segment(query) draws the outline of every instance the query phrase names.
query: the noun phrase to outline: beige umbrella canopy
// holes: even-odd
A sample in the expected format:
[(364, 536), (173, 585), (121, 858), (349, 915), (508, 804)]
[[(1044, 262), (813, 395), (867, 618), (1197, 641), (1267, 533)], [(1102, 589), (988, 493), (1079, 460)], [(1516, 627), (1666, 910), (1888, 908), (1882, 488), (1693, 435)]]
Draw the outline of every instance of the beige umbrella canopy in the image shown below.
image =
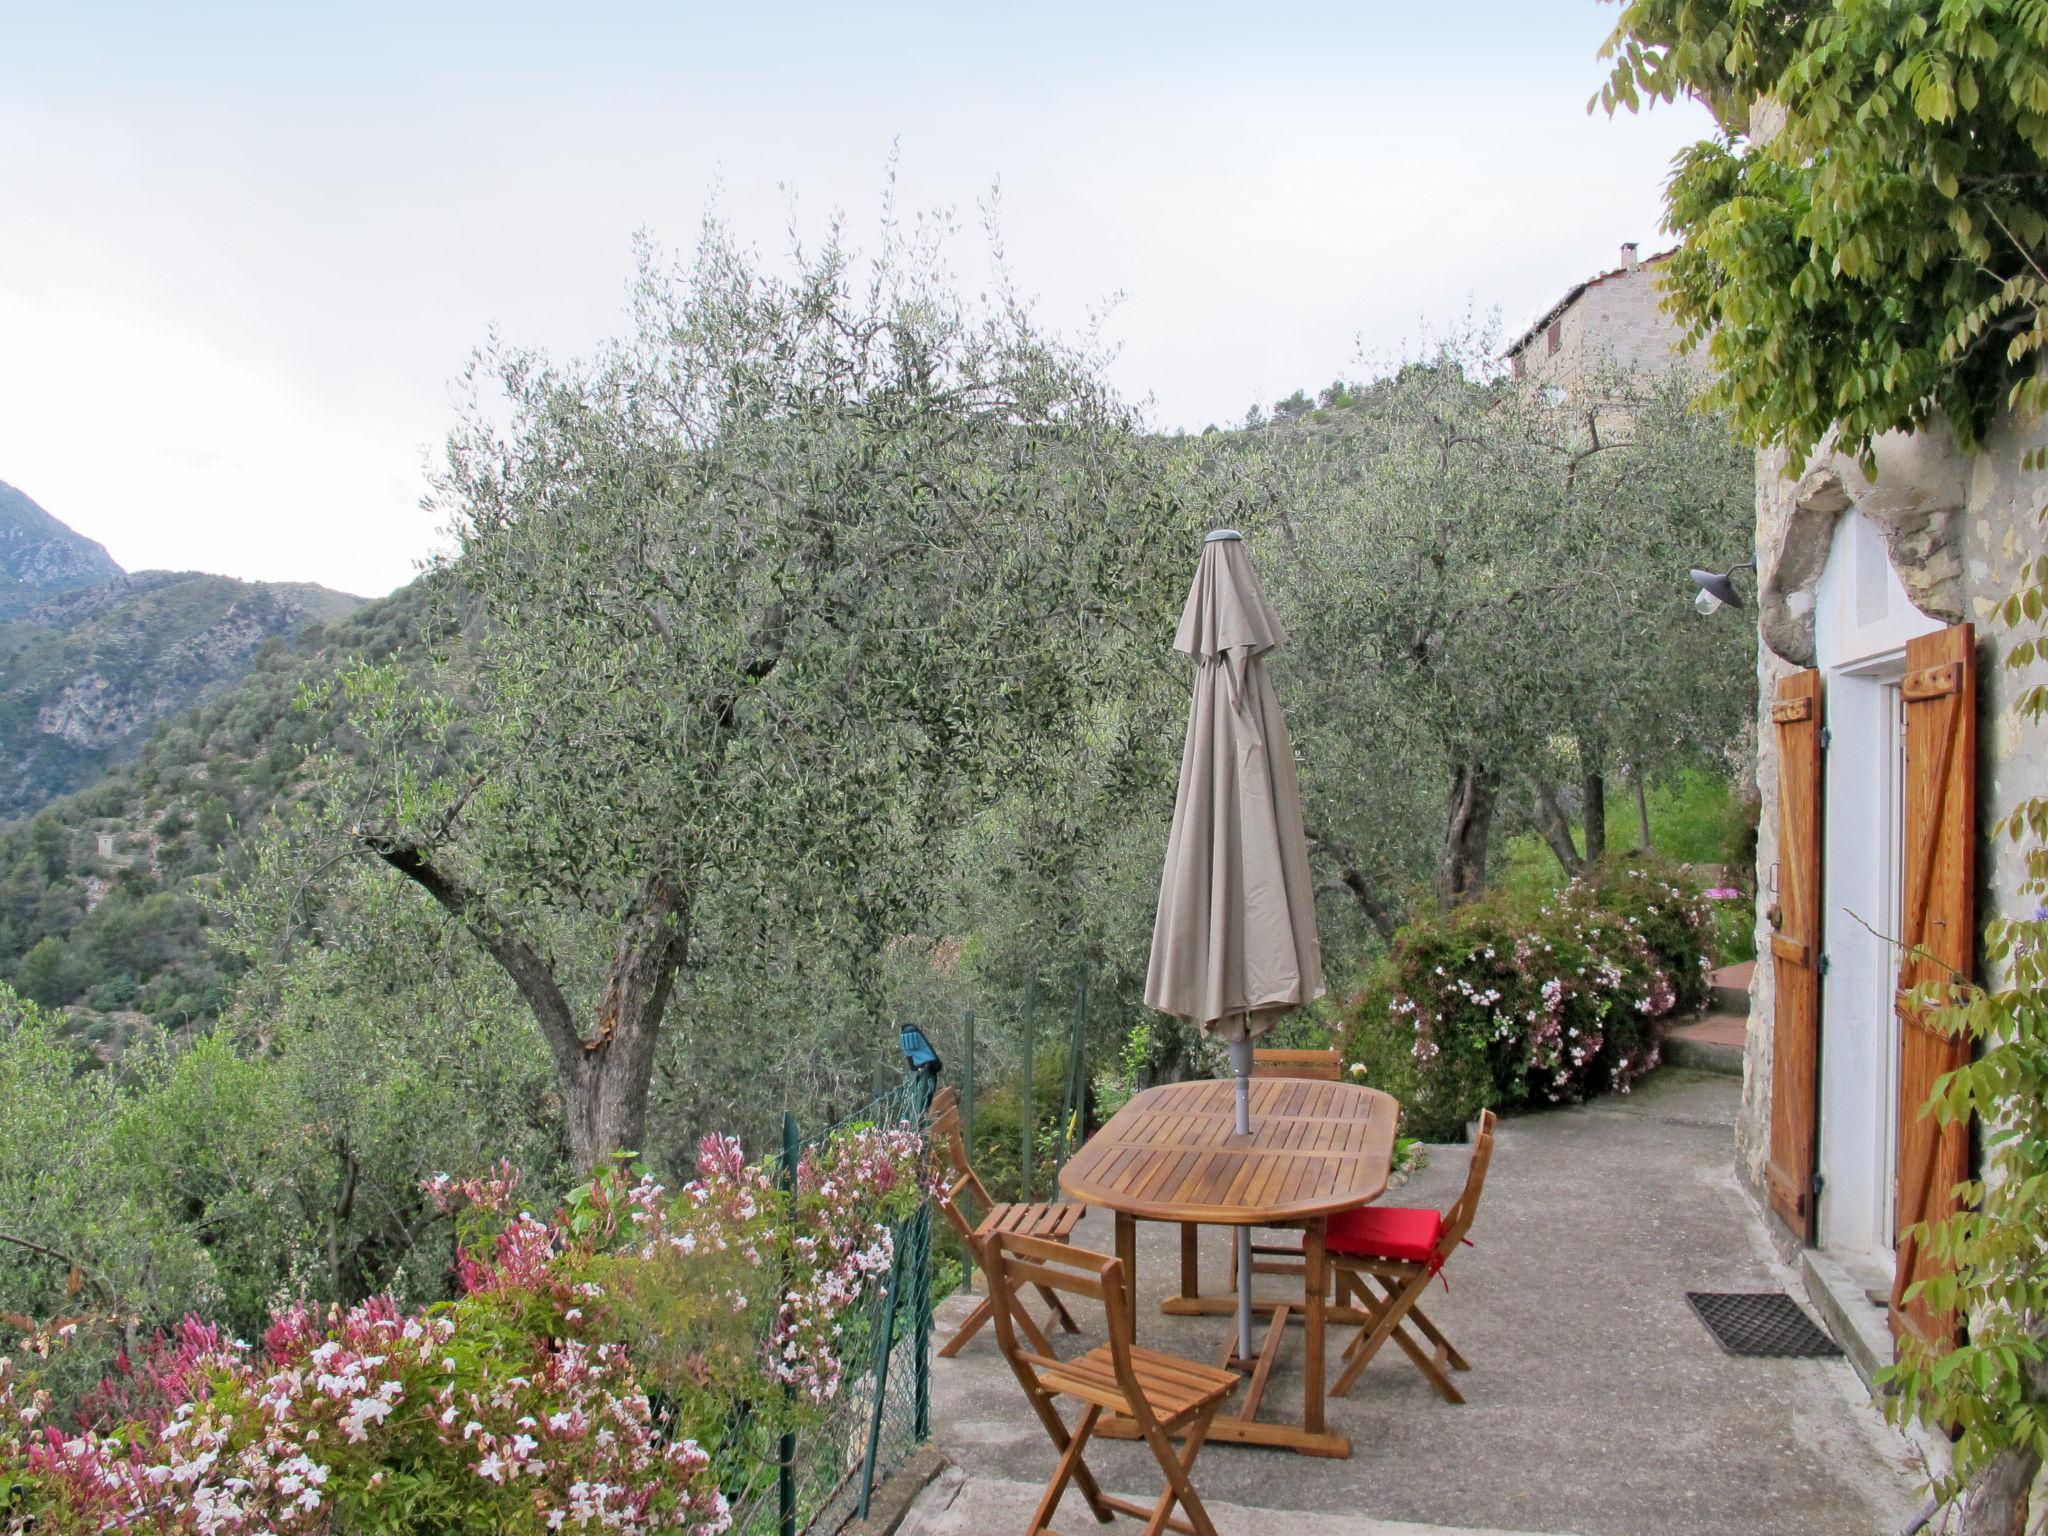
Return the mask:
[[(1287, 639), (1234, 530), (1209, 533), (1176, 638), (1176, 648), (1197, 660), (1191, 710), (1160, 892), (1145, 995), (1146, 1003), (1228, 1041), (1236, 1084), (1236, 1131), (1250, 1134), (1248, 1087), (1253, 1038), (1325, 991), (1299, 790), (1289, 738), (1262, 659)], [(1238, 1356), (1251, 1356), (1250, 1228), (1238, 1227)]]
[(1325, 991), (1299, 788), (1286, 726), (1261, 658), (1287, 640), (1235, 531), (1210, 533), (1176, 636), (1175, 648), (1197, 659), (1193, 698), (1160, 893), (1145, 995), (1148, 1006), (1182, 1018), (1229, 1042), (1247, 1041)]

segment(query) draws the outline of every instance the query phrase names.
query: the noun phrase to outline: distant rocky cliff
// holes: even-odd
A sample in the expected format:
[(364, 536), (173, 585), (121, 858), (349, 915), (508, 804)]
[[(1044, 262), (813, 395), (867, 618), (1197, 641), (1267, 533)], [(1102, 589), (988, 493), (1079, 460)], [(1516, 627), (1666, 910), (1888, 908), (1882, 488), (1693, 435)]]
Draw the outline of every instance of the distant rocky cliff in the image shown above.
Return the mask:
[(94, 586), (124, 574), (102, 546), (70, 529), (14, 487), (0, 481), (0, 618), (15, 617), (58, 593)]
[(123, 573), (101, 546), (73, 532), (22, 493), (0, 483), (0, 818), (20, 815), (100, 777), (109, 763), (138, 750), (153, 724), (213, 695), (246, 674), (266, 643), (353, 613), (362, 600), (310, 584), (254, 583), (198, 573), (161, 572)]

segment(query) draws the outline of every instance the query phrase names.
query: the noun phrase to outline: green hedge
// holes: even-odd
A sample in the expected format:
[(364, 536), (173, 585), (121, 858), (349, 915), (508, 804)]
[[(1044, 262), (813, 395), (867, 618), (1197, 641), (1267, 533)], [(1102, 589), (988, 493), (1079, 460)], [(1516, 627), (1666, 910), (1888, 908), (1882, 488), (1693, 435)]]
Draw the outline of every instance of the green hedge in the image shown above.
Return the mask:
[(1430, 1141), (1456, 1140), (1482, 1107), (1566, 1102), (1628, 1087), (1658, 1063), (1660, 1023), (1697, 1012), (1707, 1000), (1712, 905), (1684, 878), (1636, 858), (1612, 863), (1547, 896), (1503, 891), (1450, 914), (1414, 922), (1398, 933), (1388, 955), (1346, 1009), (1344, 1040), (1353, 1071), (1402, 1100), (1407, 1131)]

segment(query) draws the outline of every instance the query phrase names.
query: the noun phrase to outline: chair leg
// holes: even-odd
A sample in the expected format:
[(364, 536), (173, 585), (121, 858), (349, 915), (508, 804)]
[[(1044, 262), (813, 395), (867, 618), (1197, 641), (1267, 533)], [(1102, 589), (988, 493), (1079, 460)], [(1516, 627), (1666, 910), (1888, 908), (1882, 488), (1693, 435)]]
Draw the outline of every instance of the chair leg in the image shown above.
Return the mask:
[(1403, 1315), (1413, 1305), (1429, 1282), (1430, 1276), (1424, 1271), (1395, 1291), (1390, 1286), (1388, 1298), (1378, 1311), (1374, 1325), (1357, 1346), (1355, 1354), (1347, 1351), (1351, 1358), (1331, 1390), (1334, 1395), (1343, 1396), (1400, 1323)]
[(1077, 1323), (1060, 1298), (1055, 1292), (1044, 1286), (1037, 1286), (1039, 1294), (1051, 1307), (1051, 1318), (1059, 1323), (1067, 1333), (1072, 1334), (1080, 1331)]
[(1013, 1311), (1016, 1324), (1036, 1352), (1048, 1358), (1055, 1358), (1055, 1353), (1048, 1339), (1030, 1315), (1027, 1307), (1019, 1302)]
[(1342, 1351), (1342, 1358), (1348, 1361), (1358, 1353), (1379, 1323), (1387, 1302), (1366, 1288), (1356, 1273), (1346, 1272), (1345, 1283), (1349, 1298), (1365, 1316), (1365, 1322)]
[[(986, 1295), (970, 1313), (952, 1337), (937, 1353), (939, 1358), (954, 1358), (993, 1317), (994, 1300)], [(1015, 1311), (1015, 1322), (1037, 1352), (1052, 1358), (1055, 1353), (1045, 1335), (1024, 1307), (1020, 1306)], [(1071, 1318), (1060, 1308), (1069, 1331), (1078, 1331)]]
[[(1079, 1476), (1086, 1479), (1083, 1485), (1085, 1495), (1093, 1480), (1088, 1476), (1082, 1453), (1103, 1412), (1102, 1407), (1090, 1404), (1076, 1428), (1066, 1440), (1060, 1460), (1027, 1530), (1027, 1536), (1039, 1536), (1050, 1531), (1050, 1522), (1069, 1483)], [(1091, 1508), (1101, 1523), (1108, 1523), (1113, 1516), (1106, 1507), (1097, 1507), (1099, 1492), (1090, 1497)], [(1052, 1423), (1058, 1423), (1057, 1411), (1052, 1409)]]
[(1193, 1463), (1206, 1438), (1221, 1403), (1213, 1403), (1196, 1418), (1186, 1432), (1184, 1449), (1176, 1456), (1170, 1439), (1157, 1421), (1147, 1416), (1143, 1432), (1165, 1477), (1167, 1485), (1142, 1532), (1142, 1536), (1160, 1536), (1172, 1522), (1172, 1512), (1177, 1503), (1196, 1536), (1216, 1536), (1215, 1529), (1193, 1485), (1190, 1475)]
[(1432, 1322), (1418, 1304), (1411, 1311), (1411, 1318), (1421, 1333), (1441, 1350), (1451, 1368), (1460, 1371), (1469, 1371), (1471, 1367), (1469, 1363)]
[(985, 1296), (971, 1312), (956, 1332), (938, 1352), (939, 1358), (951, 1358), (957, 1355), (965, 1346), (993, 1317), (993, 1300)]
[[(1394, 1336), (1411, 1360), (1447, 1402), (1461, 1405), (1465, 1399), (1443, 1370), (1443, 1364), (1452, 1363), (1453, 1369), (1468, 1370), (1469, 1366), (1428, 1318), (1418, 1303), (1409, 1307), (1405, 1321), (1414, 1322), (1437, 1347), (1437, 1355), (1426, 1351), (1409, 1335), (1405, 1326), (1397, 1322)], [(1395, 1290), (1383, 1277), (1377, 1281), (1392, 1302)]]
[(1431, 1354), (1401, 1325), (1397, 1324), (1392, 1333), (1393, 1339), (1419, 1371), (1445, 1401), (1454, 1405), (1464, 1404), (1465, 1399)]

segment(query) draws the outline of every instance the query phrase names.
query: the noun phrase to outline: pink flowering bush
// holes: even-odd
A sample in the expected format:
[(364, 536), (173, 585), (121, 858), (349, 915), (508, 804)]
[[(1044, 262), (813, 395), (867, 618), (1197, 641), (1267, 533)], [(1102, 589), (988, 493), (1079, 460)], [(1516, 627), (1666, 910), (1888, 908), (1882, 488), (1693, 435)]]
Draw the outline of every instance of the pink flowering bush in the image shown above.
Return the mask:
[(1705, 936), (1711, 929), (1710, 905), (1678, 883), (1638, 866), (1601, 871), (1538, 903), (1500, 894), (1449, 915), (1404, 927), (1374, 979), (1347, 1007), (1346, 1051), (1365, 1066), (1365, 1078), (1401, 1098), (1411, 1130), (1428, 1140), (1453, 1139), (1483, 1106), (1566, 1102), (1628, 1087), (1658, 1064), (1660, 1025), (1697, 1009), (1706, 996)]
[(281, 1308), (257, 1347), (228, 1339), (195, 1318), (151, 1342), (96, 1391), (62, 1413), (36, 1381), (41, 1359), (64, 1341), (36, 1333), (0, 1365), (0, 1529), (52, 1534), (129, 1531), (225, 1536), (260, 1533), (623, 1532), (723, 1533), (730, 1525), (732, 1491), (758, 1477), (763, 1444), (819, 1415), (844, 1383), (850, 1343), (846, 1320), (890, 1271), (892, 1226), (912, 1214), (928, 1189), (921, 1139), (903, 1129), (862, 1129), (805, 1156), (790, 1194), (722, 1137), (705, 1140), (696, 1177), (675, 1192), (620, 1168), (597, 1178), (548, 1221), (517, 1207), (518, 1174), (506, 1165), (480, 1178), (429, 1180), (426, 1193), (455, 1218), (457, 1299), (410, 1312), (381, 1297), (343, 1309)]

